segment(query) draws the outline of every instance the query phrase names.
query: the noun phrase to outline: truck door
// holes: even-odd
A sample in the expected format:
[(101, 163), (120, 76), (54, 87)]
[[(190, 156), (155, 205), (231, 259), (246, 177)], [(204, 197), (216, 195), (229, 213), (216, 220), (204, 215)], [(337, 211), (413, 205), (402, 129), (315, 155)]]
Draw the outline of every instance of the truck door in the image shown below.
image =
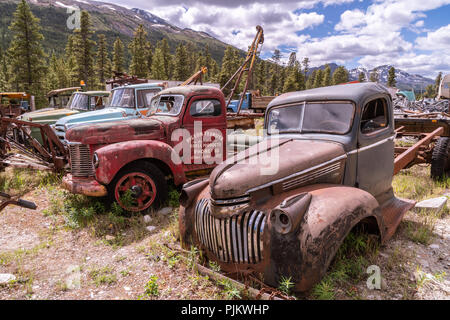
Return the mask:
[(395, 135), (393, 123), (393, 116), (388, 107), (388, 103), (385, 98), (378, 98), (370, 101), (365, 104), (362, 110), (359, 132), (358, 133), (358, 148), (357, 175), (356, 179), (358, 187), (369, 192), (376, 197), (391, 189), (393, 173), (394, 151), (394, 139)]
[(205, 97), (191, 97), (184, 114), (182, 127), (188, 131), (190, 136), (191, 156), (191, 164), (185, 164), (187, 171), (192, 171), (215, 167), (220, 162), (225, 159), (226, 151), (226, 115), (223, 110), (223, 103), (219, 98)]

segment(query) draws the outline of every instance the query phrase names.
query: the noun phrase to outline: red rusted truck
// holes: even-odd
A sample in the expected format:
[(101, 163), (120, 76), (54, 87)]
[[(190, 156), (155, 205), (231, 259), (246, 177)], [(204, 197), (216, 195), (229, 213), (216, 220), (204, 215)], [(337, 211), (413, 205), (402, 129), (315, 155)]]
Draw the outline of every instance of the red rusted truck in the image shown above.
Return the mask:
[[(126, 210), (137, 212), (162, 204), (168, 197), (168, 179), (176, 185), (186, 183), (190, 178), (208, 174), (215, 166), (226, 158), (226, 127), (249, 126), (254, 119), (241, 117), (227, 118), (224, 95), (220, 89), (204, 86), (187, 86), (166, 89), (154, 97), (151, 103), (150, 116), (132, 120), (78, 126), (69, 130), (66, 137), (70, 155), (70, 173), (63, 178), (63, 186), (73, 193), (98, 197), (107, 196), (116, 201)], [(203, 161), (202, 152), (194, 146), (190, 156), (186, 155), (185, 145), (177, 149), (182, 139), (187, 137), (189, 146), (200, 142), (200, 148), (206, 149), (214, 145), (210, 154), (213, 161)], [(122, 200), (127, 192), (132, 194), (132, 203)], [(182, 128), (181, 134), (176, 132)]]

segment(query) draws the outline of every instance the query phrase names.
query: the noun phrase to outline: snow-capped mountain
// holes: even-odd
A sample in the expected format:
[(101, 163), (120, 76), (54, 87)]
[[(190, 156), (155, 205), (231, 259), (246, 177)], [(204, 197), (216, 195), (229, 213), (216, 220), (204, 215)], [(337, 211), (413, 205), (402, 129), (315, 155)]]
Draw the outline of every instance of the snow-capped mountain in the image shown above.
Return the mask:
[[(424, 90), (426, 86), (430, 84), (434, 84), (434, 80), (417, 74), (410, 74), (400, 69), (396, 69), (396, 78), (397, 88), (411, 90), (409, 89), (420, 90)], [(375, 71), (378, 75), (379, 82), (383, 83), (387, 83), (389, 69), (393, 66), (389, 65), (383, 65), (369, 70), (363, 67), (359, 67), (348, 71), (350, 80), (358, 80), (360, 72), (364, 72), (366, 79), (370, 79), (370, 74)]]

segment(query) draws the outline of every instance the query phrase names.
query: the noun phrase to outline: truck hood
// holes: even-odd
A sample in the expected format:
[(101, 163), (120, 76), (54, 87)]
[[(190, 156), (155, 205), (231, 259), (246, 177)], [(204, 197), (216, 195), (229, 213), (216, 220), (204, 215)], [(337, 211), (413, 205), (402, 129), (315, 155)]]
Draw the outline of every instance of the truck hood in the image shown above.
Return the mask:
[(74, 125), (82, 124), (86, 124), (90, 123), (111, 121), (120, 120), (127, 117), (132, 116), (138, 117), (138, 112), (134, 109), (128, 108), (111, 107), (104, 109), (76, 114), (66, 117), (62, 118), (58, 121), (57, 121), (56, 125), (65, 125), (66, 127), (70, 127)]
[(44, 111), (39, 110), (31, 112), (26, 113), (21, 116), (20, 119), (26, 121), (30, 121), (39, 123), (40, 122), (46, 123), (50, 120), (57, 120), (63, 117), (64, 117), (79, 113), (80, 112), (76, 110), (66, 109), (54, 109), (50, 110)]
[(139, 119), (116, 121), (101, 123), (77, 125), (67, 131), (66, 138), (69, 142), (79, 142), (83, 144), (97, 145), (100, 144), (108, 144), (133, 140), (152, 140), (164, 137), (164, 129), (160, 120), (149, 118), (143, 118)]
[(265, 140), (234, 156), (218, 166), (214, 169), (210, 177), (210, 183), (211, 195), (213, 199), (229, 199), (247, 196), (252, 189), (268, 185), (272, 183), (286, 179), (290, 179), (290, 176), (294, 175), (328, 162), (334, 159), (344, 161), (345, 157), (345, 152), (343, 148), (340, 144), (333, 142), (309, 140), (278, 139), (276, 140)]

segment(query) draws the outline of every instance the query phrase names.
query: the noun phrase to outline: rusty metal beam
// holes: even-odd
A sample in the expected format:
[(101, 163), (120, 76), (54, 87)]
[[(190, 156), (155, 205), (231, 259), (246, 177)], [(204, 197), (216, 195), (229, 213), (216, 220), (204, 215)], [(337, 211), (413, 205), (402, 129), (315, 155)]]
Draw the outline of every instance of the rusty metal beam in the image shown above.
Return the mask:
[(417, 154), (421, 146), (428, 144), (437, 136), (439, 136), (444, 133), (444, 128), (440, 127), (428, 134), (422, 139), (395, 158), (394, 163), (394, 175), (407, 166), (417, 157)]

